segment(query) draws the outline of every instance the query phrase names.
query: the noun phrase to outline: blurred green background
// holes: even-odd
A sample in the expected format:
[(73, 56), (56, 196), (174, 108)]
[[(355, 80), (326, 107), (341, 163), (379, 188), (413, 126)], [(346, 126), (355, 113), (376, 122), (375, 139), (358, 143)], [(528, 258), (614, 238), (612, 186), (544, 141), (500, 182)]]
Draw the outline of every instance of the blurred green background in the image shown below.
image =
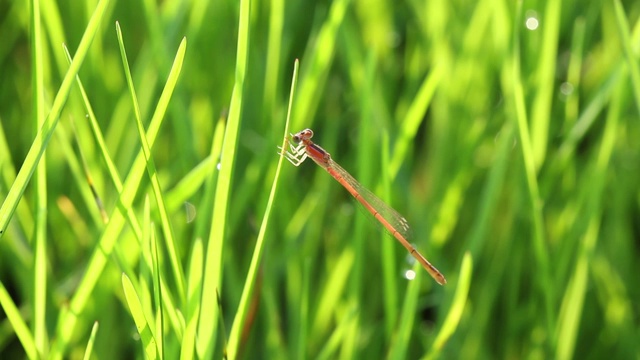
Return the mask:
[[(534, 358), (640, 358), (640, 168), (640, 65), (640, 3), (633, 1), (364, 1), (113, 1), (59, 2), (0, 1), (0, 221), (0, 354), (7, 358), (209, 358), (282, 359), (321, 358)], [(363, 184), (404, 215), (412, 226), (414, 245), (448, 278), (445, 287), (435, 283), (392, 237), (383, 233), (339, 184), (310, 160), (297, 168), (284, 161), (274, 202), (268, 202), (277, 169), (295, 58), (301, 63), (293, 104), (290, 132), (312, 127), (315, 141)], [(116, 31), (116, 20), (121, 28), (142, 122), (147, 128), (154, 113), (164, 120), (146, 165), (155, 167), (160, 194), (142, 164), (142, 180), (127, 186), (130, 201), (117, 200), (123, 191), (109, 162), (123, 180), (134, 171), (134, 158), (142, 149)], [(67, 96), (60, 86), (69, 68), (62, 43), (74, 57), (93, 13), (101, 21), (78, 73), (88, 99), (86, 103), (76, 82)], [(166, 110), (158, 105), (176, 57), (182, 69)], [(35, 137), (46, 116), (58, 122), (49, 140)], [(38, 168), (24, 159), (31, 148), (46, 150)], [(133, 306), (123, 273), (131, 280), (142, 305)], [(102, 217), (89, 184), (102, 201), (108, 220)], [(145, 315), (148, 327), (136, 329), (136, 314)], [(418, 270), (415, 281), (405, 278), (411, 268)], [(99, 128), (91, 128), (89, 103)], [(52, 104), (67, 99), (60, 113)], [(129, 211), (126, 224), (118, 214)], [(103, 136), (107, 154), (98, 146)]]

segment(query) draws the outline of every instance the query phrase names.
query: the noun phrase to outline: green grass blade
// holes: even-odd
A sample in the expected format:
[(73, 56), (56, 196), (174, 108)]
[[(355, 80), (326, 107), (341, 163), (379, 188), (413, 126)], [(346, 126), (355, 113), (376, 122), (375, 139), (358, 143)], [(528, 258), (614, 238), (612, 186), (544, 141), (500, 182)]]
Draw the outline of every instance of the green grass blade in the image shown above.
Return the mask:
[[(33, 315), (33, 327), (34, 339), (40, 356), (44, 356), (48, 348), (48, 335), (46, 331), (46, 321), (47, 271), (47, 210), (48, 206), (47, 195), (47, 176), (46, 157), (42, 157), (38, 163), (35, 182), (35, 195), (36, 219), (33, 245), (34, 249), (34, 267), (33, 290), (34, 294)], [(45, 104), (44, 65), (43, 52), (44, 42), (42, 38), (42, 31), (39, 0), (33, 0), (31, 24), (32, 28), (32, 41), (31, 48), (33, 53), (32, 74), (33, 102), (34, 128), (41, 128), (45, 121)]]
[(267, 114), (274, 114), (271, 110), (275, 107), (277, 99), (276, 96), (279, 90), (278, 83), (282, 49), (283, 28), (285, 20), (285, 0), (274, 0), (269, 3), (270, 15), (267, 52), (266, 59), (266, 74), (264, 90), (264, 102)]
[[(177, 290), (181, 298), (185, 298), (184, 274), (175, 243), (175, 239), (163, 195), (157, 175), (157, 171), (153, 160), (151, 156), (151, 151), (148, 139), (145, 136), (145, 132), (141, 117), (134, 86), (122, 37), (122, 33), (119, 25), (116, 21), (116, 29), (120, 47), (124, 69), (129, 89), (131, 94), (137, 127), (142, 146), (142, 152), (145, 158), (146, 166), (149, 175), (160, 216), (160, 222), (162, 227), (171, 264), (177, 286)], [(168, 98), (167, 103), (158, 105), (166, 108), (168, 105)], [(177, 64), (181, 68), (182, 63)], [(164, 114), (159, 115), (164, 117)]]
[(299, 336), (300, 340), (295, 353), (297, 358), (305, 358), (308, 345), (309, 319), (310, 319), (309, 308), (309, 297), (311, 296), (310, 291), (311, 288), (310, 283), (310, 261), (304, 261), (303, 270), (300, 312), (300, 321)]
[[(381, 236), (380, 243), (382, 255), (381, 258), (383, 270), (384, 297), (385, 317), (385, 332), (388, 339), (392, 338), (398, 320), (399, 296), (398, 287), (399, 289), (399, 278), (397, 275), (397, 262), (395, 254), (398, 244), (383, 233)], [(383, 168), (388, 169), (390, 165), (389, 142), (389, 137), (387, 132), (382, 134), (381, 153)], [(390, 171), (385, 171), (381, 178), (383, 193), (391, 194), (391, 175)]]
[[(208, 199), (213, 199), (215, 194), (217, 179), (219, 173), (216, 167), (219, 163), (221, 151), (223, 145), (224, 135), (226, 131), (226, 120), (223, 113), (217, 121), (208, 157), (212, 159), (212, 165), (209, 172), (206, 174), (207, 178), (205, 184), (205, 188), (203, 198)], [(202, 221), (197, 224), (195, 233), (197, 238), (204, 238), (207, 234), (208, 229), (205, 228), (210, 225), (206, 222)], [(206, 219), (211, 219), (213, 209), (208, 207), (199, 210), (199, 217)]]
[(532, 105), (531, 114), (531, 130), (532, 152), (537, 170), (543, 163), (546, 155), (548, 143), (550, 121), (553, 117), (551, 115), (551, 108), (554, 91), (556, 72), (557, 51), (560, 22), (561, 2), (555, 1), (548, 1), (543, 16), (544, 20), (541, 24), (543, 41), (537, 64), (536, 73), (537, 85), (535, 98)]
[[(473, 2), (364, 0), (297, 2), (138, 0), (117, 3), (93, 0), (78, 6), (42, 0), (8, 2), (0, 19), (0, 192), (0, 284), (0, 358), (146, 358), (123, 290), (122, 273), (128, 277), (156, 346), (155, 358), (218, 359), (224, 356), (252, 359), (491, 358), (638, 358), (637, 257), (640, 168), (640, 20), (640, 4), (630, 1), (511, 2), (487, 0)], [(287, 130), (314, 129), (314, 141), (371, 191), (406, 217), (415, 236), (410, 239), (450, 280), (441, 288), (419, 271), (419, 286), (407, 280), (409, 259), (394, 240), (371, 229), (348, 193), (312, 161), (278, 170), (275, 145), (282, 144), (292, 64), (295, 57), (302, 60)], [(99, 194), (106, 215), (103, 219), (94, 194)], [(78, 68), (72, 90), (66, 82)], [(166, 79), (172, 69), (179, 84)], [(86, 39), (95, 31), (90, 47)]]
[[(2, 166), (0, 166), (0, 175), (2, 178), (2, 187), (0, 197), (5, 198), (5, 189), (8, 189), (15, 180), (16, 175), (15, 171), (15, 167), (12, 161), (10, 147), (3, 127), (4, 119), (0, 116), (0, 161)], [(18, 223), (17, 230), (13, 233), (18, 233), (18, 228), (22, 234), (30, 233), (34, 227), (34, 221), (32, 213), (25, 202), (19, 202), (16, 212), (17, 214), (16, 219)], [(14, 252), (24, 265), (31, 258), (32, 254), (30, 248), (27, 254), (27, 248), (23, 249), (15, 249)]]
[(353, 266), (355, 255), (352, 251), (345, 249), (341, 256), (333, 266), (330, 274), (327, 279), (327, 283), (321, 294), (317, 294), (319, 297), (315, 315), (310, 332), (310, 339), (313, 339), (312, 345), (317, 343), (317, 339), (321, 339), (329, 332), (331, 320), (339, 304), (347, 286), (348, 278)]
[[(88, 113), (88, 117), (90, 121), (91, 128), (95, 136), (108, 169), (109, 174), (117, 191), (121, 194), (123, 186), (114, 163), (108, 151), (101, 131), (99, 127), (86, 93), (81, 81), (77, 76), (77, 82), (82, 95), (83, 100)], [(165, 308), (168, 312), (169, 318), (177, 333), (180, 334), (182, 326), (180, 325), (179, 316), (174, 310), (174, 306), (171, 305), (173, 301), (166, 292), (162, 294), (163, 303), (167, 305)], [(127, 206), (125, 211), (129, 224), (132, 228), (137, 239), (142, 240), (142, 233), (140, 225), (132, 207)], [(151, 256), (144, 257), (147, 267), (152, 267)], [(165, 282), (162, 278), (163, 274), (159, 274), (161, 278), (159, 283), (165, 286)], [(70, 62), (70, 56), (67, 51), (67, 57)]]
[[(114, 161), (107, 148), (104, 137), (100, 128), (94, 112), (86, 92), (79, 76), (76, 76), (76, 81), (82, 97), (88, 116), (91, 129), (100, 149), (101, 155), (107, 167), (108, 173), (117, 192), (122, 194), (123, 188), (123, 184)], [(125, 208), (125, 210), (127, 219), (138, 239), (142, 238), (140, 225), (131, 206)], [(64, 47), (65, 53), (68, 61), (70, 63), (72, 59), (65, 45)]]
[(209, 155), (197, 165), (176, 184), (173, 188), (169, 190), (165, 196), (166, 202), (166, 206), (169, 211), (174, 211), (185, 203), (191, 197), (196, 196), (201, 186), (211, 174), (213, 172), (215, 165), (213, 158)]
[(158, 358), (157, 345), (152, 332), (151, 327), (144, 314), (143, 307), (133, 285), (128, 277), (123, 272), (122, 277), (122, 285), (129, 309), (132, 316), (141, 339), (143, 350), (147, 356), (148, 359), (154, 359)]
[[(73, 145), (65, 123), (56, 129), (56, 150), (62, 153), (71, 173), (74, 182), (79, 184), (79, 191), (85, 205), (89, 208), (90, 217), (92, 221), (100, 226), (104, 223), (101, 214), (97, 205), (95, 194), (91, 190), (91, 179), (90, 174), (86, 171), (86, 163), (82, 163), (82, 144), (76, 135), (77, 146), (80, 156), (80, 160), (74, 151)], [(69, 121), (73, 124), (73, 120)], [(105, 212), (105, 217), (108, 217)]]
[(353, 326), (354, 322), (357, 322), (358, 317), (358, 313), (354, 307), (344, 312), (347, 314), (342, 319), (322, 348), (318, 353), (316, 359), (319, 360), (333, 359), (338, 358), (336, 354), (340, 345), (344, 340), (345, 334), (349, 328)]
[(504, 125), (499, 134), (496, 157), (489, 174), (489, 177), (483, 190), (477, 217), (469, 232), (467, 249), (471, 257), (480, 258), (483, 246), (488, 240), (488, 229), (491, 217), (495, 216), (495, 212), (497, 207), (497, 202), (500, 197), (500, 192), (504, 185), (507, 168), (507, 164), (513, 143), (515, 126), (511, 123), (507, 121)]
[(592, 127), (600, 115), (614, 90), (616, 85), (626, 73), (626, 69), (622, 66), (615, 69), (610, 75), (606, 82), (601, 86), (589, 102), (578, 118), (575, 124), (571, 129), (561, 145), (557, 158), (552, 162), (552, 166), (556, 168), (560, 171), (564, 169), (567, 163), (571, 161), (579, 142), (583, 140), (587, 133)]
[(585, 212), (589, 220), (581, 240), (578, 258), (564, 295), (558, 321), (556, 357), (561, 360), (574, 358), (577, 338), (586, 296), (588, 291), (588, 273), (591, 260), (593, 259), (602, 219), (604, 194), (603, 192), (608, 174), (608, 167), (616, 140), (616, 134), (621, 113), (623, 94), (628, 90), (626, 85), (623, 81), (618, 87), (612, 98), (600, 147), (592, 174), (584, 185), (589, 187), (589, 195)]
[(93, 353), (94, 344), (96, 339), (97, 333), (99, 327), (99, 323), (96, 321), (93, 326), (91, 332), (85, 351), (84, 355), (83, 360), (90, 360)]
[(433, 343), (433, 345), (427, 357), (429, 359), (442, 357), (441, 351), (459, 326), (468, 298), (471, 284), (471, 279), (473, 272), (473, 262), (471, 253), (467, 252), (463, 258), (458, 280), (453, 300), (448, 312)]
[(164, 330), (165, 326), (164, 321), (165, 318), (164, 313), (164, 308), (162, 299), (163, 291), (162, 282), (160, 278), (161, 271), (159, 261), (157, 238), (154, 231), (152, 231), (151, 242), (150, 240), (152, 258), (154, 267), (153, 275), (154, 304), (157, 312), (157, 316), (155, 336), (159, 352), (159, 359), (165, 359), (165, 349)]
[[(575, 351), (577, 333), (581, 320), (581, 314), (583, 309), (585, 296), (587, 291), (588, 273), (588, 254), (581, 252), (581, 257), (576, 264), (574, 272), (571, 279), (567, 285), (559, 317), (558, 325), (556, 358), (562, 360), (571, 359)], [(595, 218), (584, 235), (584, 243), (595, 243), (599, 228), (599, 224)]]
[(59, 90), (56, 94), (50, 111), (44, 123), (37, 134), (18, 174), (9, 192), (0, 209), (0, 236), (1, 238), (9, 222), (40, 159), (46, 148), (58, 122), (60, 114), (69, 94), (73, 81), (81, 66), (88, 51), (90, 45), (104, 15), (110, 0), (100, 0), (89, 22), (80, 42), (76, 55), (63, 80)]
[[(549, 257), (545, 236), (541, 200), (536, 173), (535, 161), (529, 127), (520, 70), (519, 39), (515, 37), (511, 64), (514, 108), (515, 108), (515, 117), (524, 164), (525, 177), (527, 182), (527, 191), (529, 199), (533, 230), (532, 236), (539, 275), (537, 278), (539, 291), (543, 300), (547, 331), (551, 334), (555, 325), (553, 303), (555, 296), (551, 280), (551, 273)], [(517, 17), (515, 22), (517, 25), (519, 17)], [(518, 33), (515, 28), (513, 33)]]
[(0, 282), (0, 305), (13, 328), (24, 349), (26, 354), (29, 359), (39, 359), (38, 350), (34, 338), (23, 318), (19, 310), (14, 303), (2, 282)]
[(314, 117), (317, 110), (320, 92), (324, 89), (329, 70), (333, 61), (336, 45), (337, 34), (344, 19), (345, 14), (351, 1), (349, 0), (339, 0), (332, 3), (327, 20), (323, 25), (317, 36), (317, 40), (309, 46), (301, 72), (301, 78), (297, 98), (293, 112), (293, 128), (298, 129), (302, 129), (309, 126), (309, 119)]
[[(57, 338), (52, 350), (52, 358), (57, 360), (61, 358), (70, 341), (72, 332), (78, 322), (78, 315), (82, 313), (86, 306), (113, 249), (124, 224), (123, 210), (130, 207), (138, 190), (139, 183), (146, 168), (143, 154), (139, 152), (123, 186), (123, 190), (120, 194), (119, 203), (114, 212), (110, 217), (110, 221), (101, 236), (98, 247), (94, 252), (88, 265), (87, 270), (70, 303), (70, 311), (61, 314), (58, 323)], [(147, 137), (150, 147), (154, 143), (164, 116), (168, 102), (175, 88), (186, 50), (186, 43), (183, 39), (177, 52), (174, 63), (149, 126), (147, 133)]]
[[(248, 273), (246, 279), (237, 313), (234, 319), (227, 348), (227, 354), (229, 359), (236, 359), (244, 324), (257, 277), (262, 256), (266, 233), (271, 213), (275, 198), (279, 178), (284, 156), (280, 155), (277, 165), (268, 200), (261, 224)], [(298, 70), (298, 61), (296, 61), (294, 66), (289, 105), (286, 124), (284, 130), (282, 148), (286, 148), (288, 132), (288, 127), (290, 120), (293, 97), (297, 80)]]
[[(571, 160), (578, 145), (595, 123), (619, 81), (625, 77), (627, 71), (624, 60), (615, 61), (605, 83), (599, 87), (597, 93), (592, 97), (565, 139), (560, 149), (559, 155), (554, 159), (553, 166), (559, 170), (556, 171), (562, 171)], [(633, 63), (634, 55), (635, 51), (631, 44), (638, 43), (640, 36), (640, 22), (637, 23), (630, 35), (628, 28), (623, 9), (614, 3), (614, 8), (616, 19), (617, 30), (621, 40), (625, 56), (627, 63)], [(632, 74), (632, 81), (634, 93), (634, 99), (636, 99), (636, 108), (640, 109), (637, 104), (638, 94), (635, 77)]]
[(614, 3), (615, 14), (620, 38), (631, 77), (631, 84), (633, 89), (634, 99), (636, 105), (636, 109), (640, 112), (640, 67), (637, 60), (637, 54), (638, 48), (634, 49), (633, 44), (632, 37), (629, 31), (629, 27), (623, 6), (619, 0), (615, 0)]
[(194, 241), (188, 274), (187, 293), (187, 313), (185, 332), (181, 345), (181, 351), (180, 360), (190, 360), (195, 358), (196, 335), (198, 323), (198, 315), (200, 311), (200, 305), (202, 286), (203, 254), (203, 245), (202, 240), (198, 238)]
[[(248, 57), (250, 13), (251, 0), (241, 0), (240, 5), (235, 80), (230, 104), (228, 122), (225, 133), (221, 156), (211, 223), (210, 233), (205, 258), (204, 283), (202, 297), (204, 303), (211, 303), (216, 297), (216, 292), (221, 288), (222, 258), (222, 251), (225, 238), (227, 213), (232, 181), (236, 158), (236, 150), (241, 117), (245, 79)], [(205, 358), (212, 358), (215, 341), (217, 319), (219, 315), (217, 306), (201, 307), (198, 335), (198, 342), (199, 356)]]
[[(585, 41), (585, 23), (584, 19), (578, 19), (575, 23), (573, 28), (571, 46), (571, 56), (567, 72), (567, 83), (571, 85), (573, 89), (581, 87), (581, 73), (583, 70), (583, 61)], [(565, 125), (567, 129), (575, 125), (575, 123), (579, 115), (579, 102), (580, 98), (578, 93), (573, 92), (569, 94), (566, 105), (565, 116)]]
[(387, 358), (392, 360), (403, 359), (407, 357), (408, 346), (415, 320), (421, 281), (423, 277), (428, 276), (417, 262), (414, 266), (414, 271), (418, 274), (415, 278), (409, 282), (404, 295), (404, 300), (399, 318), (399, 322), (391, 344)]
[(432, 99), (440, 81), (444, 74), (444, 66), (440, 64), (436, 64), (433, 69), (424, 80), (408, 110), (406, 115), (401, 124), (398, 137), (393, 150), (389, 170), (391, 178), (395, 178), (414, 140), (419, 127), (423, 121)]

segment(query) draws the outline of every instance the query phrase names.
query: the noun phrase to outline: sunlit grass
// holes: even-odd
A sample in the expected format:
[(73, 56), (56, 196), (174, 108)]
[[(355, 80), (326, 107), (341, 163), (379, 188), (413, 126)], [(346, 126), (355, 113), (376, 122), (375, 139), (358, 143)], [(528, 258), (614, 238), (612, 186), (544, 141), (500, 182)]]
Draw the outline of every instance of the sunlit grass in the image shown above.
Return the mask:
[[(315, 3), (273, 2), (124, 2), (94, 1), (80, 6), (35, 0), (28, 4), (13, 1), (0, 21), (0, 55), (4, 86), (0, 90), (0, 353), (7, 358), (257, 358), (279, 359), (390, 358), (633, 358), (640, 357), (637, 223), (640, 143), (640, 78), (638, 67), (639, 5), (631, 1), (516, 3), (488, 0), (472, 3), (341, 0)], [(442, 287), (412, 262), (403, 247), (373, 224), (337, 181), (311, 162), (294, 168), (277, 156), (290, 115), (290, 132), (313, 128), (315, 141), (358, 180), (405, 216), (412, 226), (414, 244), (448, 279)], [(301, 59), (295, 92), (291, 95), (294, 60)], [(418, 270), (410, 281), (404, 274)]]

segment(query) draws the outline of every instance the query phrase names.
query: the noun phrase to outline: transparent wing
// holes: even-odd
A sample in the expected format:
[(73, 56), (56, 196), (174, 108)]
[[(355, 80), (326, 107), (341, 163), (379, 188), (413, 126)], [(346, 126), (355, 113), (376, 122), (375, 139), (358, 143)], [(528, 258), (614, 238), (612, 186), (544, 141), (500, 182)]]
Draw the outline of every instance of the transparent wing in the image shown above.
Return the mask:
[[(329, 172), (329, 168), (333, 168), (351, 187), (357, 191), (358, 195), (362, 197), (365, 201), (369, 203), (374, 210), (378, 213), (403, 237), (407, 240), (412, 239), (412, 231), (406, 219), (400, 214), (370, 191), (363, 186), (344, 169), (334, 161), (330, 159), (326, 168)], [(360, 207), (365, 205), (359, 203)]]

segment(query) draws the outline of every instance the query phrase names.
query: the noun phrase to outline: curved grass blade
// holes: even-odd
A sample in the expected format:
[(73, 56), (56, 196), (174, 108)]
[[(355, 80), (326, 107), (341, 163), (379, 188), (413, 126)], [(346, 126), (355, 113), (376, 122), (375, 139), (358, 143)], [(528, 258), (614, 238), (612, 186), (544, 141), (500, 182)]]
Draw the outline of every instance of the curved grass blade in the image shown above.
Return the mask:
[(144, 351), (148, 359), (153, 360), (158, 357), (156, 341), (153, 336), (149, 323), (146, 318), (139, 298), (132, 283), (127, 275), (123, 273), (122, 276), (122, 283), (125, 296), (132, 316), (141, 339)]
[[(235, 82), (230, 103), (228, 122), (226, 128), (220, 161), (220, 168), (217, 180), (209, 238), (206, 251), (202, 303), (211, 303), (215, 298), (216, 291), (221, 288), (222, 260), (222, 253), (227, 223), (227, 214), (234, 168), (243, 101), (244, 84), (248, 60), (250, 20), (250, 0), (241, 0), (239, 6), (239, 20), (235, 76)], [(215, 341), (217, 318), (219, 314), (217, 307), (213, 306), (201, 307), (198, 334), (198, 343), (197, 347), (199, 354), (202, 358), (212, 358)]]
[(473, 271), (473, 262), (472, 255), (467, 251), (463, 258), (458, 282), (452, 303), (448, 313), (435, 339), (429, 355), (426, 357), (429, 359), (441, 357), (441, 351), (446, 343), (451, 337), (457, 328), (463, 313), (467, 300), (471, 283), (471, 279)]
[[(414, 326), (415, 316), (417, 309), (418, 297), (420, 289), (420, 284), (422, 275), (417, 276), (408, 284), (404, 298), (401, 314), (399, 318), (399, 322), (395, 336), (392, 341), (389, 352), (388, 359), (406, 359), (411, 332)], [(417, 273), (419, 272), (420, 264), (416, 263), (413, 270)]]
[(91, 356), (93, 352), (93, 347), (97, 333), (99, 325), (100, 324), (96, 321), (93, 326), (92, 329), (87, 345), (83, 359), (84, 360), (90, 360)]
[[(264, 245), (266, 231), (274, 201), (283, 160), (283, 156), (281, 152), (278, 162), (270, 193), (254, 250), (250, 266), (243, 290), (238, 310), (234, 319), (228, 343), (227, 353), (229, 359), (235, 359), (237, 354), (243, 327), (250, 301), (254, 288), (262, 255), (262, 249)], [(286, 145), (288, 130), (288, 126), (290, 122), (293, 97), (296, 87), (299, 61), (295, 60), (294, 67), (287, 118), (284, 131), (282, 147)]]
[[(525, 102), (524, 85), (521, 78), (521, 62), (519, 37), (514, 37), (513, 51), (511, 56), (512, 86), (512, 99), (515, 110), (515, 119), (519, 137), (519, 141), (527, 187), (527, 192), (532, 220), (532, 234), (535, 258), (537, 263), (536, 267), (539, 273), (537, 278), (539, 293), (542, 298), (545, 314), (546, 325), (548, 333), (553, 333), (555, 319), (553, 306), (555, 297), (555, 290), (551, 283), (551, 273), (549, 257), (545, 235), (540, 193), (533, 150), (532, 140), (529, 129), (529, 122), (527, 118), (527, 111)], [(514, 24), (514, 33), (517, 33), (518, 19)], [(517, 10), (518, 14), (523, 12), (520, 2)]]
[[(107, 171), (116, 190), (119, 194), (123, 192), (123, 184), (121, 178), (114, 162), (107, 148), (105, 140), (86, 92), (79, 76), (76, 76), (76, 81), (82, 97), (88, 117), (90, 125), (104, 161), (107, 167)], [(128, 221), (137, 239), (141, 239), (141, 230), (140, 225), (131, 206), (125, 208), (124, 210)], [(69, 64), (72, 60), (72, 59), (65, 45), (64, 47), (65, 53)]]
[(151, 181), (152, 187), (157, 204), (160, 216), (160, 220), (163, 231), (172, 268), (180, 297), (184, 299), (185, 293), (184, 274), (177, 250), (171, 224), (165, 204), (163, 195), (157, 175), (156, 167), (151, 155), (150, 143), (145, 135), (145, 130), (143, 125), (133, 82), (129, 66), (121, 30), (118, 22), (116, 22), (116, 28), (118, 40), (120, 47), (123, 65), (128, 85), (132, 98), (137, 127), (141, 142), (147, 170)]
[(7, 291), (2, 282), (0, 282), (0, 305), (14, 330), (16, 335), (20, 341), (29, 359), (35, 359), (39, 358), (34, 338), (27, 325), (24, 321), (20, 312)]
[(43, 153), (46, 148), (58, 122), (60, 114), (69, 94), (73, 81), (81, 66), (88, 51), (90, 45), (109, 4), (110, 0), (100, 0), (89, 22), (80, 42), (76, 55), (69, 68), (55, 97), (50, 111), (44, 123), (36, 135), (19, 172), (5, 200), (0, 208), (0, 238), (1, 238), (18, 204)]
[(187, 298), (186, 323), (184, 335), (182, 339), (180, 360), (190, 360), (195, 358), (194, 353), (196, 341), (196, 335), (198, 323), (198, 316), (200, 309), (200, 303), (202, 287), (203, 251), (202, 239), (198, 238), (194, 241), (188, 274), (187, 291)]
[(163, 337), (164, 331), (164, 308), (162, 298), (162, 282), (160, 278), (161, 274), (159, 263), (159, 258), (157, 240), (153, 226), (152, 228), (150, 241), (154, 276), (153, 277), (154, 303), (157, 310), (157, 316), (159, 321), (156, 322), (156, 331), (155, 331), (157, 343), (159, 351), (160, 359), (165, 359), (165, 343)]
[[(139, 184), (145, 170), (145, 166), (143, 154), (138, 153), (118, 199), (118, 204), (111, 216), (109, 222), (103, 232), (98, 246), (94, 252), (79, 286), (69, 304), (69, 310), (61, 314), (58, 322), (56, 342), (52, 348), (51, 359), (61, 359), (69, 344), (73, 330), (77, 323), (79, 314), (83, 312), (111, 254), (124, 224), (124, 209), (130, 208), (138, 189)], [(177, 83), (186, 50), (186, 41), (184, 38), (179, 47), (170, 73), (147, 131), (147, 136), (150, 146), (153, 146), (173, 91)]]
[(614, 5), (616, 20), (621, 42), (629, 70), (634, 97), (634, 101), (636, 106), (636, 110), (640, 111), (640, 68), (637, 61), (637, 50), (633, 49), (633, 44), (638, 42), (633, 42), (632, 37), (629, 31), (629, 27), (626, 14), (620, 0), (615, 0)]

